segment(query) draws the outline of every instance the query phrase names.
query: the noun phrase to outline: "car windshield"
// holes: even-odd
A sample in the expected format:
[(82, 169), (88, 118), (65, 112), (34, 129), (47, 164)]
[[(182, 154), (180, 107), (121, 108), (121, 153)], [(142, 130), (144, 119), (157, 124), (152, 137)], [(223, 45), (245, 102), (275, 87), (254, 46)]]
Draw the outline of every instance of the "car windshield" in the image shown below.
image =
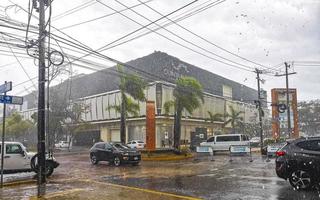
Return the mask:
[(119, 143), (117, 143), (113, 145), (114, 148), (124, 150), (130, 149), (130, 147), (126, 145)]
[[(0, 189), (0, 198), (25, 199), (60, 196), (54, 199), (165, 199), (272, 200), (320, 200), (320, 65), (320, 0), (0, 0), (0, 122), (3, 142), (23, 144), (30, 150), (28, 154), (17, 148), (2, 152), (4, 172), (9, 172), (2, 178), (5, 182), (26, 179), (26, 184)], [(55, 159), (61, 163), (50, 178), (46, 179)], [(276, 151), (288, 140), (295, 140), (280, 151)], [(43, 152), (48, 152), (48, 160), (44, 160)], [(11, 175), (19, 171), (33, 173)], [(33, 183), (34, 174), (38, 180)]]

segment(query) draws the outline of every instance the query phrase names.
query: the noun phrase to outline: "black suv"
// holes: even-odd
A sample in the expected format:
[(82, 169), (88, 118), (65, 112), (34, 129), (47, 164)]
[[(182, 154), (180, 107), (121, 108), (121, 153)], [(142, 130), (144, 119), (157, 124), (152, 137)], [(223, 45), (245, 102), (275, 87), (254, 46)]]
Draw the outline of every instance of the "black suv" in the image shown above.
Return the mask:
[(279, 177), (289, 181), (292, 186), (297, 189), (308, 189), (320, 184), (320, 137), (310, 137), (308, 138), (300, 138), (289, 142), (281, 148), (276, 152), (276, 172)]
[(93, 165), (94, 164), (98, 164), (99, 161), (107, 161), (110, 163), (114, 164), (115, 166), (119, 166), (124, 163), (129, 163), (134, 165), (138, 165), (141, 160), (141, 154), (140, 152), (125, 145), (120, 143), (104, 142), (101, 142), (94, 144), (92, 148), (90, 150), (90, 159)]

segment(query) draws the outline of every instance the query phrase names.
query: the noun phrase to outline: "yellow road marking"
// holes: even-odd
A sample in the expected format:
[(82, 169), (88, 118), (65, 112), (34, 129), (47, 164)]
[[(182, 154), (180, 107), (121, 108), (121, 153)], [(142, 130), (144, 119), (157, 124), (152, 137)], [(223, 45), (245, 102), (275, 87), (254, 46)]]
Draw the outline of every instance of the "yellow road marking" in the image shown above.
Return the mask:
[(15, 186), (25, 184), (36, 183), (36, 180), (22, 180), (20, 181), (16, 181), (4, 183), (3, 186), (6, 187)]
[(87, 179), (82, 181), (90, 182), (98, 184), (108, 185), (111, 186), (121, 188), (132, 190), (140, 191), (155, 194), (162, 195), (172, 197), (183, 199), (192, 200), (201, 200), (201, 198), (197, 198), (193, 197), (180, 195), (164, 192), (162, 192), (154, 190), (146, 189), (135, 187), (121, 185), (109, 183), (106, 183)]
[(43, 199), (47, 199), (59, 197), (66, 195), (70, 195), (71, 194), (81, 192), (86, 190), (82, 189), (76, 188), (77, 189), (72, 189), (59, 192), (55, 192), (46, 194), (43, 196), (39, 198), (35, 196), (29, 198), (30, 200)]

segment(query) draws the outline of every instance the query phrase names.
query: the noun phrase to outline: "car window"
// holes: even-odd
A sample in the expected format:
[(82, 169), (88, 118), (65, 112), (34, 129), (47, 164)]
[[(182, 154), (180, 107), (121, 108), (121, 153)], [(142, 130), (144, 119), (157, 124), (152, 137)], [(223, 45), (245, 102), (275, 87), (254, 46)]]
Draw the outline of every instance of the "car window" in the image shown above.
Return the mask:
[(115, 144), (114, 143), (114, 147), (118, 149), (129, 149), (131, 148), (127, 146), (119, 143)]
[(320, 140), (313, 140), (309, 141), (305, 141), (297, 143), (297, 146), (303, 149), (313, 151), (320, 151)]
[(103, 149), (104, 149), (105, 145), (104, 147), (104, 144), (98, 144), (97, 143), (96, 148)]
[(214, 137), (212, 137), (208, 139), (207, 142), (214, 142)]
[(105, 144), (105, 149), (112, 149), (112, 146), (108, 143)]
[(136, 144), (135, 140), (134, 142), (133, 140), (132, 144)]
[(22, 153), (22, 149), (20, 145), (16, 144), (7, 144), (6, 147), (6, 153), (9, 154), (18, 154)]
[(138, 143), (142, 143), (141, 144), (145, 142), (142, 141), (138, 141)]
[(217, 136), (216, 142), (217, 140), (217, 142), (221, 142), (236, 141), (240, 141), (240, 136), (236, 135), (238, 136)]

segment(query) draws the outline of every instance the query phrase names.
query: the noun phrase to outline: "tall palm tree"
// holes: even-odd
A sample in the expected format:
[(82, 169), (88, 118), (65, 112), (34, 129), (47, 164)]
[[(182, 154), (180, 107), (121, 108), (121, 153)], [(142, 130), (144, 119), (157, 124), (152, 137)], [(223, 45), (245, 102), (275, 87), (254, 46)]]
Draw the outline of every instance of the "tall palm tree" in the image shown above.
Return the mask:
[(164, 104), (165, 112), (167, 113), (169, 112), (169, 108), (173, 106), (174, 108), (174, 148), (178, 151), (180, 146), (181, 130), (181, 125), (182, 111), (185, 110), (190, 114), (204, 102), (203, 95), (202, 85), (195, 79), (191, 77), (181, 77), (176, 80), (176, 84), (175, 88), (173, 92), (174, 99), (173, 101), (169, 101)]
[(226, 120), (225, 125), (230, 124), (231, 124), (232, 130), (234, 131), (237, 126), (243, 121), (243, 117), (240, 115), (244, 113), (243, 111), (237, 111), (231, 106), (229, 106), (230, 112), (231, 113), (226, 113), (226, 117), (227, 121)]
[(127, 94), (131, 96), (134, 99), (140, 101), (144, 101), (146, 100), (144, 92), (144, 90), (146, 87), (146, 82), (136, 75), (124, 73), (123, 67), (119, 64), (118, 63), (117, 68), (117, 69), (120, 74), (120, 82), (119, 87), (121, 95), (120, 116), (120, 139), (122, 143), (126, 143), (126, 121), (127, 111), (129, 108), (129, 104), (137, 109), (137, 105), (133, 106), (134, 104), (127, 95)]
[[(216, 122), (224, 122), (224, 115), (220, 113), (215, 113), (214, 115), (211, 111), (207, 111), (209, 116), (209, 121), (213, 124)], [(215, 127), (212, 127), (212, 132), (214, 128)]]

